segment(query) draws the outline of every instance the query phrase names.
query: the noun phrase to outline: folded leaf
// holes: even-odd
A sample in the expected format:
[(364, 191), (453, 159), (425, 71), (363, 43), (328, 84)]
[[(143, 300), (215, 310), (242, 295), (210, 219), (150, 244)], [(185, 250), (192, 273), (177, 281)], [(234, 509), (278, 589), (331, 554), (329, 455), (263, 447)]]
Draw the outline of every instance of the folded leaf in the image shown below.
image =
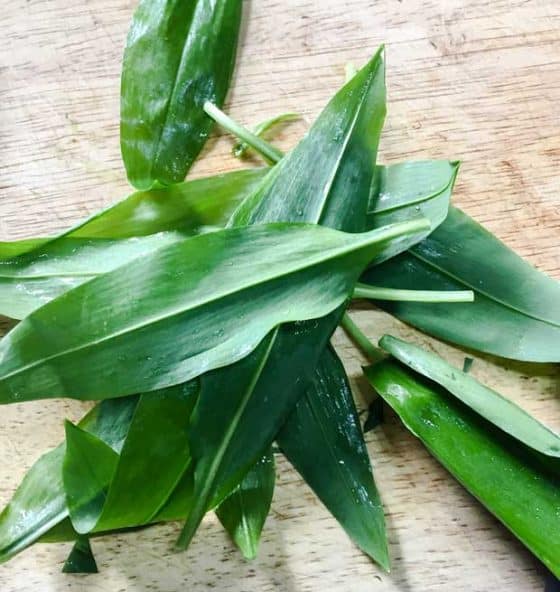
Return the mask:
[(90, 542), (88, 537), (79, 537), (75, 543), (62, 569), (62, 573), (98, 573), (98, 569), (91, 547)]
[(276, 439), (282, 451), (357, 545), (385, 569), (390, 569), (383, 510), (373, 477), (368, 454), (347, 377), (342, 363), (332, 348), (328, 347), (324, 352), (314, 374), (313, 381), (296, 405)]
[[(148, 524), (165, 504), (190, 464), (187, 428), (198, 389), (196, 381), (182, 385), (141, 395), (129, 428), (123, 447), (116, 464), (111, 470), (111, 479), (106, 482), (87, 481), (83, 476), (80, 485), (81, 490), (97, 490), (97, 498), (104, 498), (103, 503), (96, 506), (95, 511), (78, 504), (69, 504), (72, 520), (77, 532), (105, 531)], [(67, 445), (65, 462), (80, 467), (80, 458), (73, 459), (73, 450)], [(87, 513), (87, 521), (82, 518)]]
[(552, 459), (526, 447), (485, 420), (441, 388), (395, 362), (386, 361), (366, 369), (366, 376), (375, 389), (396, 412), (409, 430), (423, 442), (434, 456), (485, 506), (501, 521), (556, 575), (560, 575), (560, 538), (558, 534), (560, 527), (560, 482), (557, 459)]
[(252, 559), (256, 557), (262, 530), (268, 514), (272, 499), (275, 481), (275, 467), (273, 453), (269, 450), (249, 471), (238, 486), (234, 490), (216, 509), (216, 513), (221, 522), (246, 559)]
[(132, 20), (123, 61), (121, 85), (121, 150), (129, 180), (138, 189), (148, 189), (156, 183), (167, 185), (182, 181), (204, 144), (212, 127), (212, 120), (205, 115), (202, 106), (206, 100), (222, 105), (228, 89), (234, 66), (242, 8), (242, 0), (141, 0)]
[(316, 226), (283, 224), (230, 229), (205, 234), (160, 248), (152, 254), (81, 285), (32, 313), (0, 341), (0, 403), (62, 396), (87, 399), (103, 399), (171, 386), (186, 381), (214, 368), (232, 363), (251, 352), (268, 331), (280, 323), (323, 316), (342, 304), (348, 296), (360, 272), (369, 260), (380, 258), (424, 232), (427, 224), (421, 220), (358, 234), (348, 234)]
[(452, 366), (436, 355), (416, 346), (386, 334), (380, 341), (380, 346), (402, 363), (440, 385), (484, 418), (525, 445), (545, 455), (560, 458), (560, 437), (535, 419), (514, 403), (493, 390), (483, 385), (466, 373)]
[(398, 222), (410, 220), (415, 217), (423, 217), (429, 219), (433, 230), (444, 221), (448, 213), (449, 203), (460, 163), (441, 160), (411, 161), (387, 166), (376, 166), (371, 192), (367, 216), (367, 228), (371, 229)]
[(107, 490), (117, 466), (119, 455), (108, 445), (96, 436), (87, 432), (67, 421), (65, 425), (66, 441), (66, 449), (63, 465), (63, 481), (67, 504), (72, 524), (78, 533), (87, 533), (93, 528), (105, 502)]
[[(63, 522), (68, 515), (62, 478), (62, 464), (65, 453), (65, 443), (40, 457), (28, 472), (9, 503), (0, 514), (0, 562), (4, 562), (31, 544), (57, 524)], [(89, 412), (79, 424), (80, 427), (103, 439), (105, 443), (118, 451), (124, 441), (134, 409), (138, 401), (135, 396), (108, 401), (104, 401)]]
[(362, 282), (394, 288), (405, 289), (460, 290), (469, 288), (475, 292), (475, 303), (432, 304), (404, 302), (379, 302), (379, 306), (403, 320), (436, 337), (476, 350), (508, 358), (534, 362), (559, 362), (560, 356), (560, 283), (548, 277), (531, 266), (473, 220), (456, 208), (451, 208), (448, 216), (444, 223), (424, 241), (406, 253), (368, 271), (361, 277)]
[[(247, 359), (204, 378), (191, 429), (191, 447), (195, 468), (195, 501), (179, 540), (180, 547), (186, 547), (192, 538), (206, 510), (221, 501), (238, 483), (271, 443), (312, 376), (316, 364), (343, 312), (345, 306), (341, 306), (324, 319), (278, 327)], [(316, 222), (350, 231), (358, 231), (364, 228), (380, 132), (385, 112), (385, 94), (383, 58), (381, 49), (366, 66), (334, 96), (300, 144), (271, 171), (253, 194), (244, 201), (230, 221), (231, 226), (282, 220)], [(205, 389), (206, 380), (212, 381)]]

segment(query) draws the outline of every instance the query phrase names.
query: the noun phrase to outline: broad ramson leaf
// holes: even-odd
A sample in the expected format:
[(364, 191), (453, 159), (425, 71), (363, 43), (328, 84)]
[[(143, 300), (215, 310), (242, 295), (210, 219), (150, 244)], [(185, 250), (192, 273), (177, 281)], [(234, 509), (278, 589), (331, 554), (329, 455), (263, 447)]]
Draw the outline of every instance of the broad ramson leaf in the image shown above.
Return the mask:
[(321, 317), (340, 306), (348, 297), (359, 274), (366, 264), (418, 239), (430, 224), (420, 220), (358, 234), (349, 234), (313, 225), (281, 224), (228, 229), (202, 235), (163, 247), (151, 254), (81, 285), (32, 313), (0, 341), (0, 403), (62, 396), (89, 399), (105, 399), (179, 384), (214, 368), (233, 363), (251, 352), (267, 333), (280, 323)]
[[(192, 538), (206, 510), (221, 501), (234, 488), (271, 442), (302, 393), (344, 309), (340, 307), (326, 318), (278, 327), (249, 358), (203, 378), (201, 394), (193, 415), (191, 446), (195, 467), (195, 502), (179, 541), (179, 546), (186, 547)], [(261, 183), (253, 195), (243, 202), (230, 221), (231, 226), (282, 220), (319, 223), (350, 231), (360, 231), (364, 228), (379, 138), (385, 112), (385, 93), (383, 57), (381, 49), (366, 66), (336, 94), (326, 107), (300, 144), (273, 169)]]
[(262, 530), (270, 508), (275, 484), (275, 467), (273, 453), (269, 450), (249, 471), (234, 490), (216, 509), (216, 513), (221, 522), (246, 559), (254, 559), (257, 555)]
[(428, 352), (417, 346), (391, 336), (387, 335), (380, 340), (380, 346), (402, 363), (418, 373), (440, 385), (484, 418), (514, 438), (544, 455), (560, 458), (560, 437), (535, 419), (514, 403), (493, 390), (483, 385), (466, 373), (452, 366), (435, 354)]
[[(56, 525), (64, 521), (68, 515), (62, 477), (62, 464), (65, 453), (65, 442), (56, 448), (40, 457), (28, 472), (9, 503), (0, 514), (0, 562), (4, 562), (34, 542)], [(137, 401), (136, 396), (109, 401), (105, 401), (98, 405), (84, 417), (79, 426), (97, 436), (114, 449), (118, 451), (124, 442)]]
[(360, 426), (359, 420), (343, 365), (332, 348), (328, 347), (323, 354), (314, 374), (312, 383), (297, 403), (276, 439), (282, 451), (357, 545), (385, 569), (390, 569), (383, 510), (373, 477), (368, 454)]
[(149, 189), (156, 183), (167, 185), (182, 181), (191, 165), (202, 148), (212, 127), (212, 120), (205, 115), (202, 106), (206, 100), (222, 106), (228, 89), (234, 66), (243, 0), (141, 0), (132, 20), (124, 56), (121, 83), (121, 146), (122, 154), (130, 183), (140, 189)]
[(406, 289), (458, 290), (471, 289), (475, 294), (474, 303), (432, 304), (404, 302), (379, 302), (379, 306), (406, 322), (434, 336), (468, 348), (508, 358), (533, 362), (560, 362), (560, 283), (539, 272), (464, 213), (456, 208), (451, 208), (446, 221), (425, 240), (407, 252), (381, 265), (370, 269), (361, 277), (362, 282), (394, 288)]
[(397, 413), (407, 428), (424, 443), (429, 450), (451, 473), (465, 487), (544, 563), (551, 571), (560, 577), (560, 538), (558, 534), (560, 527), (560, 474), (558, 461), (528, 448), (488, 422), (439, 386), (394, 361), (385, 361), (366, 369), (366, 376), (374, 388)]

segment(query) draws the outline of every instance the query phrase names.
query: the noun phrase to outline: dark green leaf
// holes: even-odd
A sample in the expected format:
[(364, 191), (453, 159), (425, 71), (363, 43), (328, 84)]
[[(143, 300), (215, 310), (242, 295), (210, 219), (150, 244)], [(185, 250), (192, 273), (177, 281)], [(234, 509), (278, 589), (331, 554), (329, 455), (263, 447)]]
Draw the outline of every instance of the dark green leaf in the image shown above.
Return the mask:
[(405, 302), (379, 302), (379, 306), (405, 321), (436, 337), (476, 350), (508, 358), (534, 362), (559, 362), (560, 356), (560, 284), (531, 266), (473, 220), (456, 208), (451, 208), (448, 216), (444, 223), (424, 241), (406, 253), (366, 272), (361, 280), (367, 283), (402, 289), (461, 290), (466, 288), (475, 291), (475, 303), (432, 304)]
[(87, 432), (67, 421), (65, 425), (66, 441), (66, 450), (64, 458), (62, 475), (67, 504), (72, 524), (78, 533), (87, 533), (94, 527), (105, 502), (108, 487), (112, 479), (120, 456), (112, 448), (96, 436)]
[(383, 510), (373, 477), (367, 450), (344, 367), (333, 349), (329, 347), (324, 352), (314, 374), (313, 381), (299, 401), (278, 436), (277, 441), (282, 451), (358, 546), (385, 569), (390, 569)]
[[(70, 507), (70, 513), (77, 532), (87, 532), (82, 529), (88, 527), (88, 531), (106, 531), (150, 523), (165, 504), (190, 464), (187, 429), (193, 404), (198, 390), (196, 381), (174, 387), (144, 394), (140, 397), (123, 447), (112, 475), (108, 489), (105, 482), (102, 486), (108, 491), (99, 490), (98, 495), (104, 494), (106, 500), (102, 506), (98, 504), (95, 515), (86, 507)], [(100, 481), (88, 483), (83, 478), (80, 488), (93, 490), (101, 485)], [(85, 512), (89, 512), (89, 519), (86, 524), (79, 517)], [(73, 452), (67, 446), (66, 463)], [(76, 465), (80, 463), (79, 457), (72, 463)], [(78, 522), (84, 525), (79, 527)]]
[(310, 319), (327, 314), (346, 300), (361, 270), (371, 260), (384, 258), (386, 254), (419, 238), (426, 228), (426, 223), (421, 220), (358, 234), (347, 234), (318, 226), (281, 224), (220, 230), (175, 243), (79, 286), (32, 313), (3, 338), (0, 344), (0, 403), (63, 396), (88, 399), (113, 397), (170, 386), (189, 380), (208, 370), (234, 362), (251, 352), (268, 331), (282, 322)]
[(238, 486), (234, 490), (216, 509), (216, 513), (221, 522), (246, 559), (252, 559), (256, 557), (262, 530), (268, 514), (272, 499), (275, 481), (275, 467), (273, 454), (269, 450), (249, 471)]
[(386, 361), (366, 369), (366, 375), (375, 389), (397, 413), (409, 430), (421, 440), (435, 457), (479, 500), (500, 520), (541, 560), (556, 574), (560, 576), (560, 514), (560, 483), (557, 459), (551, 459), (529, 449), (486, 421), (444, 390), (395, 362)]
[[(191, 447), (196, 469), (194, 504), (178, 544), (185, 548), (192, 538), (206, 510), (221, 501), (238, 483), (271, 443), (312, 376), (316, 364), (344, 310), (343, 306), (324, 319), (280, 327), (247, 359), (203, 378), (201, 394), (193, 415)], [(253, 195), (243, 202), (230, 221), (232, 226), (279, 220), (317, 222), (350, 231), (360, 231), (364, 228), (380, 132), (385, 112), (384, 58), (380, 50), (359, 73), (334, 96), (301, 143), (270, 172)]]
[(370, 404), (368, 410), (368, 415), (363, 428), (364, 433), (368, 433), (369, 431), (373, 431), (377, 426), (381, 425), (384, 421), (384, 412), (383, 401), (380, 397), (376, 397)]
[(75, 543), (62, 569), (62, 573), (98, 573), (98, 569), (91, 547), (90, 542), (88, 537), (79, 537)]
[(551, 431), (515, 404), (495, 391), (481, 384), (471, 376), (452, 366), (436, 355), (411, 344), (386, 334), (380, 341), (380, 346), (402, 363), (440, 385), (484, 418), (514, 438), (544, 455), (560, 457), (560, 437)]
[[(62, 464), (65, 453), (65, 443), (40, 457), (28, 472), (9, 503), (0, 514), (0, 563), (5, 561), (31, 544), (57, 524), (61, 523), (68, 515), (62, 478)], [(114, 449), (119, 450), (125, 438), (137, 400), (136, 396), (109, 401), (105, 401), (90, 411), (80, 423), (80, 427), (101, 438)]]
[(234, 66), (242, 8), (242, 0), (141, 0), (133, 18), (128, 37), (123, 64), (121, 86), (121, 149), (130, 182), (139, 189), (149, 189), (156, 183), (166, 185), (181, 182), (205, 143), (213, 123), (203, 111), (203, 103), (208, 100), (221, 106), (226, 96)]

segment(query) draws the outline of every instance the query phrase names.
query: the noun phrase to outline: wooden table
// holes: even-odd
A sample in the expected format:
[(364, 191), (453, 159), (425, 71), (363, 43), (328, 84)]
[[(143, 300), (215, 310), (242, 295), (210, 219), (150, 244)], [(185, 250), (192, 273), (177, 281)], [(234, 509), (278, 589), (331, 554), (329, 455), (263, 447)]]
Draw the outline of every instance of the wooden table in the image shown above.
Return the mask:
[[(228, 111), (247, 125), (285, 111), (301, 112), (305, 119), (282, 132), (280, 146), (292, 146), (342, 81), (346, 62), (363, 63), (381, 42), (386, 42), (389, 111), (380, 154), (383, 162), (423, 158), (460, 158), (463, 162), (454, 201), (541, 269), (560, 278), (560, 120), (560, 4), (554, 0), (314, 0), (257, 0), (247, 3), (242, 48)], [(280, 461), (273, 509), (266, 526), (258, 560), (243, 562), (215, 520), (207, 519), (187, 554), (169, 552), (178, 530), (176, 525), (159, 526), (139, 533), (94, 541), (100, 575), (68, 577), (59, 573), (69, 545), (36, 546), (0, 568), (1, 592), (73, 590), (86, 592), (206, 590), (311, 592), (326, 590), (349, 592), (543, 590), (543, 571), (536, 560), (435, 462), (391, 415), (387, 423), (366, 435), (375, 473), (386, 508), (393, 563), (392, 575), (384, 575), (356, 549), (287, 462)], [(135, 2), (122, 0), (16, 0), (4, 6), (0, 90), (0, 241), (60, 230), (129, 192), (119, 154), (119, 73), (125, 35)], [(0, 419), (0, 501), (6, 502), (23, 475), (41, 451), (55, 445), (63, 436), (62, 417), (79, 418), (86, 406), (73, 400), (4, 406)], [(509, 396), (556, 429), (560, 429), (557, 369), (516, 364), (507, 367), (476, 359), (472, 373)], [(373, 339), (388, 330), (434, 348), (460, 365), (462, 353), (425, 337), (369, 307), (354, 314)], [(230, 154), (231, 138), (214, 137), (193, 173), (200, 176), (241, 166)], [(372, 394), (359, 378), (361, 357), (339, 332), (334, 339), (354, 380), (360, 405)]]

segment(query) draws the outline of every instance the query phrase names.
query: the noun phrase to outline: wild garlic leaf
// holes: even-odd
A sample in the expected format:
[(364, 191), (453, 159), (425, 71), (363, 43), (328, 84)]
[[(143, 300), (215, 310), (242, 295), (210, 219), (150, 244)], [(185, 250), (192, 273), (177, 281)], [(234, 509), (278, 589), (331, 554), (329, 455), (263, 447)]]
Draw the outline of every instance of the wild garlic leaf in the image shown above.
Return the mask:
[(360, 280), (364, 283), (402, 289), (460, 290), (471, 289), (475, 294), (474, 303), (432, 304), (404, 302), (379, 302), (379, 306), (406, 322), (434, 336), (471, 349), (507, 358), (531, 362), (560, 362), (560, 283), (534, 268), (467, 215), (457, 208), (451, 208), (445, 221), (426, 239), (409, 251), (379, 266), (367, 270)]
[(206, 100), (222, 105), (228, 89), (234, 66), (242, 11), (242, 0), (142, 0), (134, 14), (127, 41), (123, 62), (121, 85), (121, 150), (129, 181), (138, 189), (151, 189), (155, 184), (168, 185), (181, 182), (205, 143), (213, 123), (201, 108)]
[(234, 490), (216, 509), (216, 515), (246, 559), (254, 559), (257, 555), (258, 548), (263, 527), (269, 512), (273, 494), (275, 481), (275, 468), (274, 457), (270, 448), (257, 463), (253, 466)]
[(90, 544), (89, 538), (85, 536), (80, 536), (76, 541), (70, 553), (63, 566), (62, 571), (64, 573), (98, 573), (97, 565)]
[[(311, 378), (316, 364), (345, 308), (342, 304), (337, 310), (324, 318), (304, 323), (280, 326), (249, 357), (234, 365), (204, 377), (191, 428), (191, 446), (195, 467), (195, 503), (179, 540), (179, 546), (186, 547), (192, 538), (206, 510), (224, 499), (269, 446)], [(229, 225), (234, 226), (283, 220), (319, 223), (350, 231), (358, 231), (364, 228), (380, 133), (385, 113), (385, 91), (383, 55), (380, 49), (369, 63), (334, 96), (299, 145), (269, 172), (253, 194), (245, 200), (232, 217)]]
[[(0, 562), (4, 562), (27, 547), (57, 525), (63, 523), (68, 516), (65, 494), (62, 478), (62, 465), (65, 453), (65, 442), (56, 448), (42, 455), (29, 470), (8, 504), (0, 515)], [(88, 431), (102, 439), (109, 446), (118, 451), (124, 442), (137, 401), (136, 396), (102, 402), (90, 411), (79, 424), (80, 428)]]
[(395, 411), (409, 430), (422, 441), (434, 457), (471, 493), (541, 560), (555, 575), (560, 576), (560, 517), (558, 511), (560, 504), (560, 482), (558, 461), (528, 448), (487, 421), (439, 386), (397, 362), (389, 360), (373, 365), (365, 370), (367, 378), (375, 389)]
[[(136, 526), (150, 523), (166, 503), (190, 464), (187, 427), (198, 390), (197, 381), (192, 382), (141, 395), (133, 415), (120, 455), (107, 483), (83, 478), (79, 487), (96, 491), (99, 497), (103, 494), (104, 502), (97, 505), (94, 512), (86, 505), (78, 503), (69, 506), (74, 526), (79, 533), (105, 531)], [(65, 463), (72, 461), (72, 466), (80, 466), (80, 457), (73, 459), (74, 451), (67, 446)], [(81, 519), (86, 512), (88, 521)], [(149, 486), (145, 485), (149, 478)]]
[(332, 347), (327, 346), (315, 371), (312, 382), (298, 402), (278, 435), (277, 440), (282, 451), (356, 544), (388, 572), (390, 566), (383, 508), (373, 477), (369, 458), (352, 395), (344, 367)]
[(550, 430), (514, 403), (495, 391), (483, 385), (470, 375), (452, 366), (438, 356), (412, 344), (385, 334), (378, 345), (402, 363), (443, 387), (450, 393), (494, 425), (528, 447), (548, 456), (560, 458), (560, 436)]
[(420, 220), (358, 234), (348, 234), (318, 226), (283, 224), (226, 229), (176, 242), (81, 285), (33, 312), (0, 341), (0, 402), (5, 403), (60, 396), (87, 399), (103, 399), (163, 388), (184, 382), (214, 368), (233, 363), (251, 352), (267, 333), (280, 323), (321, 317), (341, 305), (348, 297), (359, 274), (367, 263), (413, 240), (425, 231), (427, 222)]
[[(223, 227), (235, 209), (265, 174), (265, 169), (253, 169), (189, 181), (165, 188), (137, 192), (95, 215), (59, 237), (29, 240), (20, 242), (0, 244), (0, 314), (20, 320), (47, 302), (96, 276), (114, 269), (167, 244), (192, 236)], [(9, 259), (3, 259), (2, 254), (16, 253), (26, 245), (33, 247), (31, 251)]]

